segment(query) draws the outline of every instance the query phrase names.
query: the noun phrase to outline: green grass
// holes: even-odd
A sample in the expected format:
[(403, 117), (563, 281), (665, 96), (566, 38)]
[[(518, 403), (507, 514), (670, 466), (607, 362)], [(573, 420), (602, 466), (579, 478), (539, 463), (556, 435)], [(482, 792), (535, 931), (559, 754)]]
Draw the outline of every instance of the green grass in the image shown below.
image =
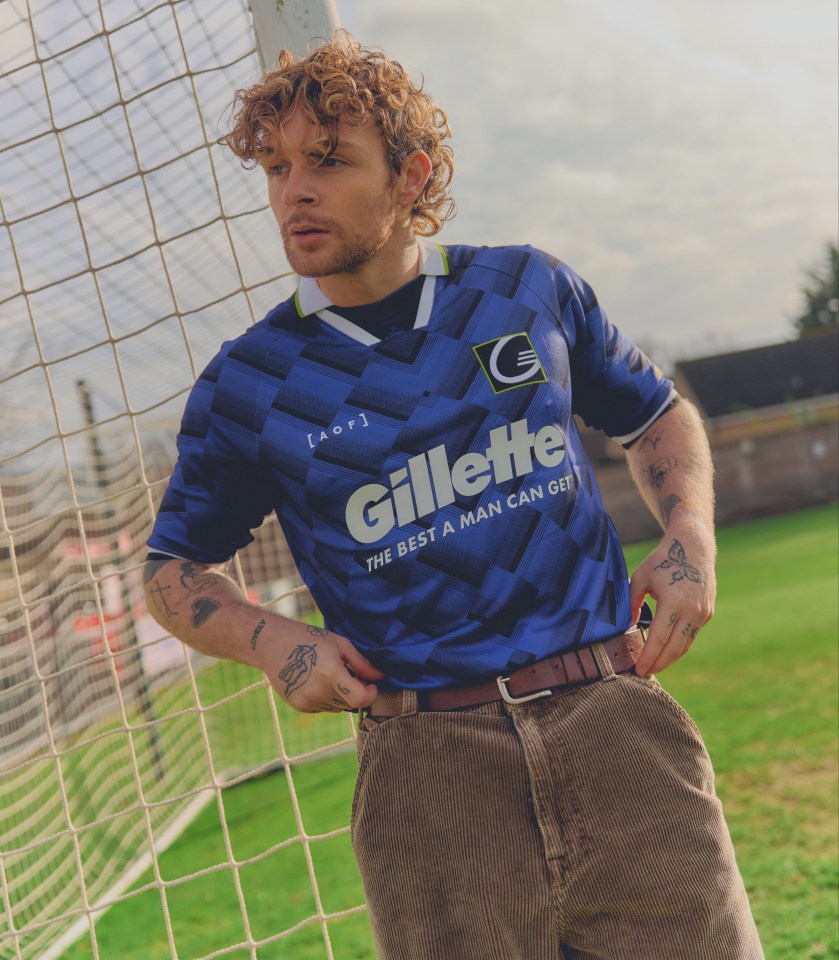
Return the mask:
[[(690, 654), (662, 675), (662, 681), (696, 719), (714, 760), (718, 786), (768, 960), (832, 960), (838, 956), (837, 915), (837, 643), (839, 624), (838, 515), (836, 506), (719, 530), (719, 595), (715, 619), (703, 630)], [(630, 564), (641, 559), (643, 549), (628, 550)]]
[[(314, 916), (316, 911), (303, 844), (297, 839), (298, 829), (286, 775), (282, 771), (222, 790), (222, 802), (233, 856), (238, 862), (251, 861), (239, 868), (238, 875), (254, 940), (266, 939)], [(210, 804), (175, 844), (158, 858), (160, 876), (167, 883), (166, 900), (178, 955), (183, 959), (205, 955), (246, 939), (233, 873), (229, 867), (215, 868), (228, 862), (218, 804)], [(109, 960), (169, 960), (171, 955), (166, 936), (161, 894), (152, 888), (115, 905), (95, 927), (100, 956)], [(295, 767), (293, 779), (305, 832), (310, 836), (332, 832), (346, 827), (356, 764), (354, 754), (345, 752)], [(346, 831), (334, 837), (314, 842), (310, 847), (324, 910), (331, 914), (363, 904), (363, 895)], [(330, 933), (338, 958), (375, 958), (365, 913), (330, 922)], [(327, 956), (322, 933), (314, 922), (293, 935), (259, 949), (260, 960), (287, 957), (302, 960), (320, 960)], [(92, 957), (88, 936), (63, 955), (70, 960)], [(244, 960), (250, 954), (242, 950), (227, 955)], [(150, 873), (137, 886), (154, 881)], [(182, 877), (195, 877), (184, 883), (172, 883)]]
[[(690, 654), (662, 675), (662, 681), (696, 719), (715, 762), (717, 781), (768, 960), (832, 960), (839, 955), (837, 936), (837, 612), (837, 510), (836, 506), (720, 530), (719, 593), (716, 617), (702, 632)], [(241, 861), (259, 858), (240, 869), (239, 878), (254, 938), (267, 938), (314, 915), (315, 906), (286, 776), (282, 771), (221, 792), (234, 857)], [(237, 889), (230, 868), (212, 869), (228, 861), (216, 803), (211, 804), (159, 861), (161, 876), (168, 883), (209, 869), (207, 874), (167, 888), (166, 898), (179, 959), (191, 960), (245, 939)], [(95, 931), (103, 960), (169, 960), (161, 894), (153, 889), (132, 896), (104, 914)], [(354, 755), (345, 753), (294, 768), (293, 778), (305, 829), (309, 835), (337, 830), (347, 824), (355, 769)], [(326, 912), (335, 912), (362, 903), (363, 896), (345, 833), (311, 847)], [(375, 956), (364, 913), (329, 923), (336, 960), (372, 960)], [(259, 959), (322, 960), (327, 956), (319, 926), (312, 922), (293, 935), (259, 949)], [(69, 960), (88, 960), (93, 953), (87, 936), (64, 955)], [(646, 554), (650, 544), (627, 549), (630, 570)], [(243, 960), (250, 954), (242, 949), (224, 955)], [(289, 845), (264, 854), (287, 839)]]

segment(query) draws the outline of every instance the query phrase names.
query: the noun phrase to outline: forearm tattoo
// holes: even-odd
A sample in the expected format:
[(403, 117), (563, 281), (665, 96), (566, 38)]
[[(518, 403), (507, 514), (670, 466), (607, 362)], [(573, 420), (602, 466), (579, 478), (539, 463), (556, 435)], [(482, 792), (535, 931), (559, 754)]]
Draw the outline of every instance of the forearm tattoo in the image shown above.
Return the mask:
[(649, 466), (646, 471), (648, 484), (657, 491), (661, 489), (667, 477), (678, 464), (677, 458), (669, 457), (665, 457), (656, 461)]
[(704, 583), (705, 581), (700, 571), (688, 562), (683, 545), (675, 538), (668, 552), (668, 559), (656, 565), (655, 569), (672, 569), (671, 583), (675, 583), (684, 579), (697, 583)]
[(673, 494), (663, 498), (659, 498), (658, 501), (659, 512), (664, 526), (667, 527), (670, 521), (673, 509), (683, 500), (677, 495)]
[(253, 632), (250, 642), (250, 646), (252, 650), (255, 650), (257, 645), (257, 640), (259, 636), (266, 624), (266, 620), (261, 619), (256, 626)]

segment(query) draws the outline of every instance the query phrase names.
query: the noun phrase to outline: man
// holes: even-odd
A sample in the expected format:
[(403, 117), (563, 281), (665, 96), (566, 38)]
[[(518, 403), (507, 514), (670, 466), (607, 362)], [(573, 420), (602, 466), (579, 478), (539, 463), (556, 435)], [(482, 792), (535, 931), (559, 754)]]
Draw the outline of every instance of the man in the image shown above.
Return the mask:
[[(652, 364), (608, 323), (591, 290), (566, 264), (531, 248), (442, 247), (428, 241), (451, 211), (448, 188), (452, 167), (445, 116), (395, 62), (340, 35), (300, 61), (283, 51), (278, 68), (237, 96), (233, 130), (224, 140), (243, 160), (261, 165), (289, 261), (302, 278), (296, 294), (218, 354), (196, 384), (184, 414), (177, 465), (151, 537), (146, 577), (150, 610), (171, 631), (202, 652), (257, 666), (286, 701), (301, 711), (359, 710), (360, 771), (352, 812), (353, 840), (382, 960), (538, 960), (561, 957), (624, 960), (751, 960), (763, 956), (713, 785), (711, 765), (694, 724), (651, 677), (685, 654), (712, 612), (715, 592), (711, 461), (699, 417)], [(324, 616), (325, 629), (298, 624), (247, 602), (221, 569), (271, 510), (276, 511), (297, 566)], [(613, 526), (606, 516), (571, 413), (603, 429), (626, 447), (632, 473), (666, 535), (629, 581)], [(635, 626), (646, 594), (658, 601), (646, 644)]]

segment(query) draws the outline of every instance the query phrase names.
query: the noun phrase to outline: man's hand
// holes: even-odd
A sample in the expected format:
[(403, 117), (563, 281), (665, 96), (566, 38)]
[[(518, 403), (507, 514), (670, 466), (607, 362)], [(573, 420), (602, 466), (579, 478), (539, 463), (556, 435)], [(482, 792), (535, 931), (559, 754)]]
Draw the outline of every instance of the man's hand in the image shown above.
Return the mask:
[(662, 671), (689, 650), (699, 631), (713, 616), (716, 587), (714, 568), (715, 549), (712, 535), (700, 536), (690, 529), (669, 529), (660, 546), (649, 555), (632, 574), (630, 586), (630, 600), (633, 618), (637, 622), (644, 596), (650, 595), (657, 604), (644, 649), (635, 667), (636, 673), (641, 676)]
[(162, 558), (148, 561), (144, 571), (144, 583), (149, 612), (162, 625), (185, 643), (206, 655), (231, 660), (261, 669), (282, 698), (294, 708), (303, 712), (342, 711), (371, 705), (379, 692), (373, 683), (385, 675), (359, 653), (348, 639), (326, 630), (286, 618), (248, 601), (222, 569), (187, 560)]
[(253, 646), (261, 645), (258, 663), (279, 695), (296, 710), (307, 713), (322, 712), (338, 712), (370, 706), (379, 694), (374, 682), (385, 676), (344, 637), (319, 627), (288, 621), (283, 624), (282, 641), (269, 635), (260, 637), (263, 628), (256, 624)]

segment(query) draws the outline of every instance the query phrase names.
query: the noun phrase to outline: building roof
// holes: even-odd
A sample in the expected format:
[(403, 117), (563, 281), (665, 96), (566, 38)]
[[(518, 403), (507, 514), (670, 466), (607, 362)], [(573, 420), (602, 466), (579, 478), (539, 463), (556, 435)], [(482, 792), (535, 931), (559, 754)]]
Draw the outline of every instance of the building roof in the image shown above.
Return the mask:
[(675, 378), (678, 388), (697, 401), (707, 417), (711, 418), (753, 409), (759, 409), (803, 399), (839, 393), (839, 332), (832, 332), (808, 336), (793, 341), (676, 363)]

